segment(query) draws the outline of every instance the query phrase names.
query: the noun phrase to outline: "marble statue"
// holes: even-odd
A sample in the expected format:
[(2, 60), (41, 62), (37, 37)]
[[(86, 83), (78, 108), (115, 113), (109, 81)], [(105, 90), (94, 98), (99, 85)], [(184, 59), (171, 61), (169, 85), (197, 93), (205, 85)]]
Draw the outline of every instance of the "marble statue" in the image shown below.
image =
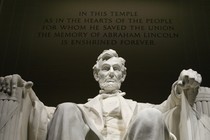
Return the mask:
[(0, 139), (3, 140), (85, 140), (177, 140), (207, 140), (210, 136), (210, 120), (209, 116), (197, 113), (193, 107), (196, 97), (200, 89), (200, 84), (202, 80), (201, 75), (191, 69), (182, 71), (177, 81), (172, 86), (171, 93), (166, 101), (158, 105), (147, 103), (139, 103), (130, 99), (123, 98), (126, 93), (120, 90), (121, 84), (126, 79), (126, 72), (125, 61), (123, 58), (119, 57), (115, 50), (110, 49), (102, 52), (98, 57), (96, 63), (93, 68), (94, 79), (99, 83), (100, 89), (99, 94), (84, 104), (66, 103), (59, 104), (56, 109), (53, 107), (47, 107), (41, 102), (33, 91), (32, 88), (33, 83), (24, 81), (19, 75), (11, 75), (0, 78), (0, 109), (1, 113), (0, 117)]

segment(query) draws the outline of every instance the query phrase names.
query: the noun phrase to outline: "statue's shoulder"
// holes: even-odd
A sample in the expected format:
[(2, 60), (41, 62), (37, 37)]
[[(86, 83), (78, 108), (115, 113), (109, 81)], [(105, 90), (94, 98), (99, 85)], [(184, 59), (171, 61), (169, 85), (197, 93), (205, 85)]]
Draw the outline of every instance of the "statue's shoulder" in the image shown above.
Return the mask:
[(126, 99), (124, 98), (127, 103), (138, 103), (132, 99)]

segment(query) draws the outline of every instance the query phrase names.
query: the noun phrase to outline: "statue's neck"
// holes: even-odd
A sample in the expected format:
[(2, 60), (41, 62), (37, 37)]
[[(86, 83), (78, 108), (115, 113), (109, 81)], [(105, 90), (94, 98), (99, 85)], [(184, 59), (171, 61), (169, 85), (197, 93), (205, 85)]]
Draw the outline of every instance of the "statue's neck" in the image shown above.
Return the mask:
[(111, 91), (100, 90), (99, 93), (102, 94), (112, 94), (121, 93), (123, 91), (119, 90), (115, 90)]

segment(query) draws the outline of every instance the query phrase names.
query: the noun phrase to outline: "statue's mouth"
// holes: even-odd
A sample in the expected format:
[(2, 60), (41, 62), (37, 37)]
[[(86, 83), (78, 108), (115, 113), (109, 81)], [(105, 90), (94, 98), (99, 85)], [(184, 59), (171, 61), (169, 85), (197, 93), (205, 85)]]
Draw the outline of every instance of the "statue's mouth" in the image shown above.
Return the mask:
[(115, 82), (115, 80), (113, 79), (110, 79), (106, 80), (106, 82)]

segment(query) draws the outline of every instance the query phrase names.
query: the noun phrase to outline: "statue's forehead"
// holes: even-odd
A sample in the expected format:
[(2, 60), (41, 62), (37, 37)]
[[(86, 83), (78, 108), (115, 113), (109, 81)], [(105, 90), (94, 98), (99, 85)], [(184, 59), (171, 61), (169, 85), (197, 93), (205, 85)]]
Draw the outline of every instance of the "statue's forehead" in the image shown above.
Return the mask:
[(117, 57), (113, 57), (107, 60), (101, 61), (100, 66), (108, 64), (106, 65), (120, 65), (121, 66), (122, 65), (122, 61)]

